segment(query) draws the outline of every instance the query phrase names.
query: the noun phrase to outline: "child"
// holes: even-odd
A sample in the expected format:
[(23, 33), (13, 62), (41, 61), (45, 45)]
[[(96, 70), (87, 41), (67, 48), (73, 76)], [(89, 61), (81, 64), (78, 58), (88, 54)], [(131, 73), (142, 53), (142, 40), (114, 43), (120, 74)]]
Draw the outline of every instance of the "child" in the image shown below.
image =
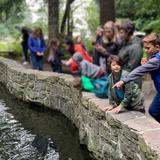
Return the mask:
[(108, 78), (109, 85), (108, 92), (109, 104), (111, 105), (105, 110), (110, 110), (113, 112), (117, 113), (123, 110), (124, 109), (132, 110), (137, 110), (139, 111), (144, 112), (144, 108), (143, 103), (144, 102), (143, 97), (139, 88), (137, 84), (133, 82), (128, 83), (122, 88), (113, 88), (114, 84), (120, 80), (121, 79), (125, 77), (128, 73), (127, 71), (122, 70), (122, 66), (118, 57), (114, 55), (113, 55), (109, 57), (107, 63), (109, 69), (110, 67), (111, 73)]
[(129, 82), (134, 80), (144, 75), (144, 73), (150, 72), (152, 78), (154, 82), (155, 87), (157, 91), (157, 93), (153, 101), (150, 106), (149, 111), (149, 112), (153, 118), (154, 117), (160, 124), (160, 37), (155, 33), (151, 33), (143, 39), (144, 47), (146, 52), (151, 55), (150, 58), (147, 63), (144, 64), (133, 70), (128, 76), (124, 78), (120, 81), (115, 84), (114, 87), (120, 88), (121, 87)]
[(96, 65), (91, 63), (84, 59), (83, 58), (82, 54), (81, 54), (77, 52), (78, 53), (75, 53), (72, 57), (73, 61), (77, 63), (78, 67), (78, 74), (81, 76), (85, 76), (92, 79), (97, 79), (103, 76), (104, 76), (104, 72), (102, 68)]
[(63, 55), (63, 54), (60, 49), (60, 43), (58, 39), (52, 39), (49, 44), (49, 54), (48, 61), (51, 65), (53, 72), (56, 72), (61, 73), (62, 71), (62, 67), (61, 58)]

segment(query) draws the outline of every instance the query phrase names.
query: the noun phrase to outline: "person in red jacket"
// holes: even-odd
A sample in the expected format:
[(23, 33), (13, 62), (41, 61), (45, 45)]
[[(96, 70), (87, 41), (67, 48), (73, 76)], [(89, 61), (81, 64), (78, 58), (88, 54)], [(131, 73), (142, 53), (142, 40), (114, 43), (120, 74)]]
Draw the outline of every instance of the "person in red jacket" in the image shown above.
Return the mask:
[[(81, 45), (82, 44), (74, 44), (73, 40), (69, 39), (70, 38), (65, 38), (64, 43), (63, 45), (65, 49), (69, 52), (71, 56), (73, 56), (73, 54), (77, 52), (81, 54), (83, 58), (84, 59), (90, 62), (93, 62), (93, 59), (92, 58), (88, 53)], [(73, 61), (72, 57), (66, 62), (66, 65), (70, 66), (71, 68), (72, 73), (74, 73), (78, 70), (78, 66), (76, 62)]]

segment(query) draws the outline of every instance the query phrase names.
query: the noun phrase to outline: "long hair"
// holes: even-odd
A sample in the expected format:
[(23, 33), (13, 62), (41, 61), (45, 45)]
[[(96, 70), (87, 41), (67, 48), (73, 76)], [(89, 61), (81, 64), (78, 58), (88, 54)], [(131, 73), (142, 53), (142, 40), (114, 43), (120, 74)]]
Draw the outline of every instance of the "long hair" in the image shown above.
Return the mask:
[(68, 52), (72, 55), (75, 53), (74, 44), (73, 40), (69, 38), (65, 38), (63, 42), (64, 43), (69, 46), (69, 48)]
[(33, 37), (36, 38), (43, 38), (43, 34), (42, 29), (38, 27), (39, 28), (35, 28), (33, 32)]

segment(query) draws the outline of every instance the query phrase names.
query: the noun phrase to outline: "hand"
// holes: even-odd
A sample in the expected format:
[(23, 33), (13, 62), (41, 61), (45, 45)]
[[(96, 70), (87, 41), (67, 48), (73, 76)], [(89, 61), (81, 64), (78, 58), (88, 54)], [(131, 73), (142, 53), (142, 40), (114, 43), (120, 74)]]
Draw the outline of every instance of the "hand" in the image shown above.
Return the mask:
[(95, 45), (96, 50), (100, 52), (101, 53), (105, 53), (106, 51), (106, 50), (102, 45), (98, 44)]
[(141, 65), (145, 64), (145, 62), (146, 64), (148, 60), (147, 59), (147, 58), (142, 58), (141, 61)]
[(124, 84), (124, 82), (122, 81), (120, 81), (116, 83), (112, 88), (117, 87), (117, 88), (121, 88)]
[(110, 111), (114, 113), (118, 113), (122, 110), (122, 106), (120, 105), (115, 108)]
[(110, 111), (114, 108), (110, 105), (108, 106), (103, 110), (106, 112)]

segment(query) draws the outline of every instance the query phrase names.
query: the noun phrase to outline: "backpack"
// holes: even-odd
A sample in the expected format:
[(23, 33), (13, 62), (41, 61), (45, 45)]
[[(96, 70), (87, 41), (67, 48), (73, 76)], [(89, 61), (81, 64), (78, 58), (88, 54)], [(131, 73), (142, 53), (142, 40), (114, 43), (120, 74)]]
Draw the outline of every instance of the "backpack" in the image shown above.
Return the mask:
[[(108, 98), (108, 80), (107, 76), (104, 76), (100, 78), (95, 80), (92, 80), (92, 82), (94, 86), (94, 90), (95, 96), (96, 96), (100, 98)], [(97, 87), (98, 84), (99, 87)]]

